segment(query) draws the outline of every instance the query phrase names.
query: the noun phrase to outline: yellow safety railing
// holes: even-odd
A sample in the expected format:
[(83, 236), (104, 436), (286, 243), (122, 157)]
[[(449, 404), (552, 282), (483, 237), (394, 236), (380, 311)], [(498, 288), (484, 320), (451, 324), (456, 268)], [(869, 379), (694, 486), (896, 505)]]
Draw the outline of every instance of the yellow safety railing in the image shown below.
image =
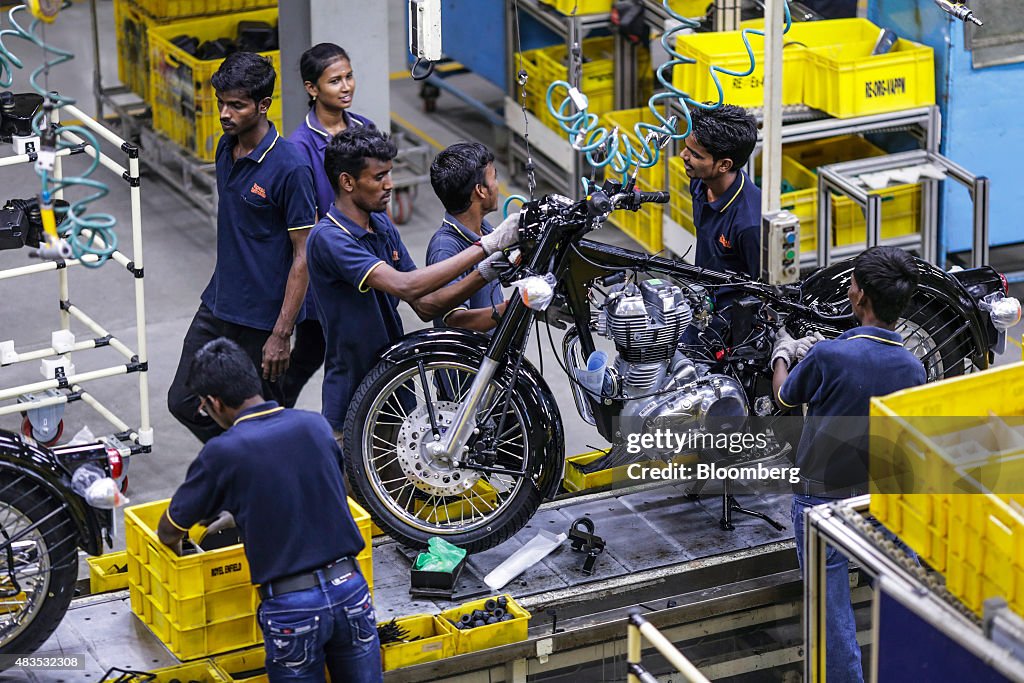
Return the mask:
[(657, 683), (658, 679), (641, 665), (643, 637), (647, 639), (658, 651), (682, 676), (685, 683), (710, 683), (709, 679), (704, 676), (690, 660), (685, 657), (656, 627), (645, 619), (637, 609), (630, 614), (627, 627), (627, 656), (628, 672), (627, 683)]

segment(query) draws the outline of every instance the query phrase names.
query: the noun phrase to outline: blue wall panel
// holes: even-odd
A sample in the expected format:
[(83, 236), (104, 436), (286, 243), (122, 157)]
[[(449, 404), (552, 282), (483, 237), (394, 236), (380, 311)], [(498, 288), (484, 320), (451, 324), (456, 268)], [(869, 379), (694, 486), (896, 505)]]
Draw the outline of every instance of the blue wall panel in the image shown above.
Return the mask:
[[(927, 44), (935, 50), (936, 74), (936, 95), (943, 114), (942, 153), (976, 174), (991, 178), (990, 207), (990, 244), (996, 245), (1023, 241), (1024, 194), (1018, 190), (1015, 171), (1024, 155), (1024, 129), (1019, 112), (1024, 90), (1024, 63), (979, 69), (973, 69), (970, 51), (965, 49), (963, 25), (939, 11), (931, 0), (873, 0), (869, 5), (869, 18), (879, 25), (891, 28), (903, 37)], [(947, 181), (942, 202), (942, 229), (946, 248), (951, 251), (969, 250), (972, 240), (971, 202), (965, 189), (953, 181)], [(983, 20), (997, 21), (998, 17), (984, 16), (984, 3), (979, 3), (977, 9)]]

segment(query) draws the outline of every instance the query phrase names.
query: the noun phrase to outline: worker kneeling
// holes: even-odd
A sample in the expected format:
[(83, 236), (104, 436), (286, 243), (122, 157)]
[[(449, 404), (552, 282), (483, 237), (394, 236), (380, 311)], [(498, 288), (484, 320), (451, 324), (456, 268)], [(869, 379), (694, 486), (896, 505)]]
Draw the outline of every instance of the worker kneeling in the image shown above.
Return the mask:
[(158, 526), (159, 540), (178, 551), (188, 528), (204, 519), (216, 518), (209, 531), (229, 525), (231, 515), (240, 533), (253, 578), (262, 600), (257, 617), (264, 635), (268, 680), (323, 682), (325, 664), (333, 681), (360, 683), (383, 680), (374, 608), (369, 591), (355, 559), (365, 544), (347, 506), (342, 454), (324, 417), (311, 412), (286, 409), (260, 395), (261, 383), (251, 360), (237, 344), (223, 337), (203, 345), (191, 363), (187, 386), (201, 401), (201, 408), (226, 431), (207, 442), (189, 468), (185, 481), (176, 491)]

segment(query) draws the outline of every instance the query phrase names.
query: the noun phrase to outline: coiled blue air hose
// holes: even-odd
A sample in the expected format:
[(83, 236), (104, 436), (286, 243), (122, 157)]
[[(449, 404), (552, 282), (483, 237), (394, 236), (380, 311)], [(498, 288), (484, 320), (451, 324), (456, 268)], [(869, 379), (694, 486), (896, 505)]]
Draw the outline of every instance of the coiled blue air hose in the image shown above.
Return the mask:
[[(95, 268), (103, 265), (117, 249), (116, 218), (108, 213), (87, 213), (88, 204), (109, 194), (109, 188), (104, 182), (89, 178), (99, 165), (100, 146), (92, 132), (79, 125), (60, 125), (56, 137), (56, 152), (78, 146), (60, 137), (60, 130), (75, 134), (94, 150), (89, 167), (80, 175), (55, 179), (44, 169), (37, 169), (42, 185), (40, 196), (45, 198), (54, 196), (56, 192), (78, 186), (91, 188), (95, 191), (70, 203), (66, 220), (59, 227), (59, 234), (68, 241), (74, 259), (93, 254), (96, 258), (82, 261), (83, 266)], [(12, 29), (0, 30), (0, 86), (9, 87), (13, 82), (13, 67), (22, 68), (23, 64), (3, 43), (3, 37), (11, 35), (24, 39), (40, 48), (44, 55), (44, 62), (31, 73), (29, 81), (33, 89), (44, 98), (46, 106), (33, 120), (32, 125), (34, 134), (41, 136), (49, 123), (49, 112), (74, 103), (73, 99), (49, 91), (37, 80), (51, 68), (74, 59), (73, 53), (46, 43), (37, 32), (42, 21), (33, 19), (27, 30), (18, 22), (17, 12), (28, 11), (23, 4), (10, 9), (8, 16)], [(63, 8), (70, 7), (70, 1), (64, 1)]]
[[(553, 81), (546, 90), (546, 103), (549, 110), (576, 149), (584, 154), (587, 162), (597, 169), (610, 166), (613, 171), (624, 176), (628, 175), (631, 168), (649, 168), (659, 163), (660, 145), (653, 143), (685, 139), (691, 132), (692, 123), (689, 111), (693, 107), (709, 110), (720, 107), (724, 102), (724, 93), (719, 76), (744, 77), (754, 72), (756, 62), (749, 35), (765, 35), (762, 30), (746, 28), (741, 31), (741, 37), (749, 59), (749, 67), (743, 70), (731, 70), (715, 65), (710, 65), (709, 72), (718, 93), (717, 102), (709, 103), (698, 102), (672, 84), (667, 75), (673, 68), (694, 64), (696, 60), (684, 56), (675, 50), (675, 36), (683, 30), (699, 28), (699, 22), (681, 16), (669, 7), (669, 0), (663, 0), (664, 9), (680, 24), (662, 34), (661, 43), (671, 59), (658, 67), (656, 72), (658, 80), (667, 91), (653, 95), (648, 102), (649, 109), (659, 123), (655, 124), (642, 121), (635, 124), (631, 136), (628, 131), (611, 131), (599, 125), (599, 118), (585, 107), (577, 110), (572, 97), (571, 85), (565, 81)], [(657, 105), (672, 99), (681, 101), (686, 125), (679, 131), (676, 117), (666, 117), (658, 110)], [(787, 0), (785, 4), (785, 33), (791, 28), (791, 16)], [(554, 94), (560, 89), (567, 93), (557, 109), (554, 104)]]

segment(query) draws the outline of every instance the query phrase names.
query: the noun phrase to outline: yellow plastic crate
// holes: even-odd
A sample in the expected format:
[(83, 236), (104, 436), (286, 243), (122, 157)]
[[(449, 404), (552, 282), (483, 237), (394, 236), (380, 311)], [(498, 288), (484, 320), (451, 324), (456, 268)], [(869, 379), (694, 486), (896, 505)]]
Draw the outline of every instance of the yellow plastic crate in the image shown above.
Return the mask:
[[(783, 150), (814, 174), (819, 166), (885, 155), (885, 151), (855, 134), (828, 139), (787, 145)], [(922, 187), (920, 183), (894, 185), (871, 193), (882, 197), (882, 218), (881, 235), (882, 239), (917, 233), (921, 230), (921, 215)], [(834, 194), (831, 198), (832, 210), (833, 244), (839, 246), (866, 243), (866, 220), (863, 211), (851, 198)], [(814, 221), (816, 225), (816, 205)]]
[[(619, 130), (619, 136), (627, 136), (629, 144), (636, 154), (642, 154), (644, 133), (638, 137), (635, 128), (637, 124), (641, 122), (656, 125), (661, 125), (655, 115), (651, 112), (649, 107), (645, 106), (640, 108), (614, 111), (609, 112), (603, 116), (600, 125), (606, 128), (609, 133), (617, 126)], [(666, 154), (661, 150), (656, 165), (646, 168), (640, 168), (637, 175), (637, 180), (655, 188), (664, 188), (665, 180)], [(606, 177), (610, 175), (616, 175), (609, 165), (606, 169)], [(625, 143), (620, 141), (620, 150)], [(628, 172), (632, 174), (632, 166)]]
[[(651, 253), (658, 253), (663, 249), (662, 230), (663, 224), (664, 204), (647, 203), (642, 205), (638, 211), (619, 210), (612, 212), (609, 218), (609, 222), (637, 241), (644, 249)], [(639, 191), (660, 191), (660, 188), (655, 188), (638, 181), (636, 186)]]
[(456, 634), (458, 630), (447, 621), (437, 616), (424, 614), (405, 617), (397, 620), (397, 626), (408, 631), (411, 642), (382, 644), (381, 649), (383, 669), (387, 671), (413, 665), (447, 658), (456, 654)]
[(225, 14), (240, 11), (261, 9), (275, 7), (277, 3), (272, 0), (138, 0), (139, 6), (154, 18), (161, 19), (174, 19)]
[(148, 16), (130, 0), (114, 0), (113, 7), (118, 63), (118, 80), (145, 101), (150, 101), (150, 84), (148, 30), (158, 22)]
[(178, 627), (153, 601), (149, 596), (142, 595), (141, 610), (137, 610), (135, 600), (132, 601), (132, 610), (164, 645), (173, 654), (182, 661), (187, 661), (257, 645), (264, 640), (254, 613), (250, 613), (208, 624), (201, 627), (185, 629)]
[(872, 494), (870, 510), (872, 514), (891, 531), (896, 534), (924, 560), (939, 572), (945, 571), (947, 564), (949, 525), (949, 498), (956, 496), (937, 494)]
[[(542, 70), (537, 60), (540, 53), (544, 48), (520, 52), (514, 53), (513, 58), (513, 68), (516, 73), (522, 68), (526, 72), (528, 77), (525, 86), (526, 100), (525, 104), (528, 111), (538, 114), (543, 105), (547, 84), (542, 82)], [(523, 104), (520, 100), (521, 94), (519, 86), (517, 85), (514, 98), (517, 104)]]
[[(712, 65), (733, 71), (745, 71), (749, 66), (749, 59), (739, 30), (725, 32), (685, 34), (677, 37), (676, 50), (683, 56), (695, 60), (695, 64), (676, 65), (673, 70), (673, 85), (698, 102), (718, 101), (718, 93), (709, 69)], [(722, 87), (724, 102), (745, 107), (761, 107), (764, 102), (764, 58), (763, 37), (751, 34), (750, 41), (755, 57), (754, 71), (746, 77), (736, 77), (718, 73)], [(801, 104), (803, 96), (803, 79), (805, 47), (798, 45), (789, 45), (783, 51), (783, 105)]]
[[(212, 664), (204, 661), (161, 669), (150, 672), (154, 677), (144, 679), (150, 683), (170, 683), (174, 681), (188, 681), (198, 683), (230, 683), (231, 679), (227, 677)], [(104, 679), (104, 683), (112, 682), (116, 679)]]
[[(263, 646), (238, 652), (223, 655), (213, 658), (213, 663), (218, 670), (223, 673), (227, 680), (233, 683), (269, 683), (269, 679), (265, 671), (265, 650)], [(254, 671), (264, 669), (264, 673), (242, 677), (238, 675)]]
[[(196, 36), (200, 42), (237, 34), (237, 24), (243, 21), (261, 21), (273, 24), (277, 23), (277, 9), (234, 13), (228, 16), (189, 20), (151, 27), (149, 31), (150, 69), (150, 100), (153, 112), (153, 127), (201, 161), (213, 161), (218, 141), (222, 134), (215, 93), (210, 80), (224, 60), (199, 60), (171, 43), (171, 39), (182, 34)], [(271, 59), (277, 74), (272, 103), (267, 116), (282, 133), (282, 110), (280, 97), (282, 74), (279, 51), (260, 53)]]
[[(587, 473), (583, 472), (572, 465), (586, 465), (604, 455), (604, 451), (595, 451), (567, 458), (563, 486), (567, 491), (575, 492), (611, 486), (616, 479), (622, 481), (626, 478), (629, 465)], [(698, 460), (696, 455), (691, 456), (680, 456), (672, 459), (676, 463), (694, 463)], [(653, 467), (666, 464), (659, 461), (645, 464)]]
[[(508, 601), (506, 611), (515, 617), (511, 620), (464, 630), (453, 628), (455, 632), (456, 654), (464, 654), (521, 641), (527, 639), (529, 622), (531, 614), (516, 603), (512, 596), (505, 594)], [(442, 612), (438, 616), (452, 624), (458, 623), (462, 615), (471, 613), (475, 610), (482, 609), (489, 598), (482, 598)]]
[(94, 594), (122, 590), (128, 588), (127, 551), (120, 551), (99, 556), (87, 558), (90, 571), (90, 592)]
[(681, 16), (691, 18), (696, 18), (705, 16), (710, 8), (714, 5), (713, 0), (670, 0), (669, 5), (670, 9)]
[(1024, 508), (1020, 507), (1021, 496), (955, 494), (950, 496), (951, 514), (948, 566), (946, 577), (947, 588), (975, 613), (982, 615), (984, 600), (993, 597), (1001, 597), (1007, 600), (1011, 608), (1019, 614), (1024, 614), (1024, 520)]
[(577, 15), (590, 14), (608, 14), (611, 10), (613, 0), (540, 0), (540, 2), (551, 6), (559, 12), (566, 15), (570, 15), (575, 8)]
[(983, 599), (997, 595), (1004, 597), (1018, 613), (1024, 614), (1024, 508), (1018, 507), (1024, 497), (1007, 491), (1024, 491), (1024, 448), (1013, 446), (1013, 434), (999, 435), (1004, 426), (989, 413), (1004, 417), (1024, 416), (1024, 362), (898, 392), (871, 402), (871, 463), (872, 481), (871, 512), (937, 569), (945, 571), (948, 589), (979, 615)]
[[(169, 499), (125, 508), (126, 547), (129, 561), (129, 580), (137, 585), (143, 585), (143, 570), (151, 577), (149, 581), (157, 583), (180, 599), (199, 598), (209, 592), (251, 584), (249, 569), (241, 544), (206, 552), (178, 557), (160, 541), (156, 530), (160, 517), (169, 505)], [(193, 539), (198, 538), (198, 526), (189, 533)]]
[[(588, 98), (588, 112), (599, 116), (613, 108), (614, 98), (614, 39), (610, 37), (584, 39), (582, 46), (583, 60), (580, 88)], [(551, 113), (547, 105), (547, 89), (553, 81), (568, 81), (568, 46), (561, 44), (536, 51), (535, 59), (538, 72), (536, 109), (533, 113), (549, 128), (560, 131), (559, 122)], [(559, 89), (553, 95), (552, 104), (557, 110), (567, 95), (564, 89)]]
[(689, 190), (690, 179), (686, 173), (683, 159), (678, 155), (673, 155), (668, 162), (668, 172), (669, 176), (668, 189), (670, 196), (669, 209), (671, 219), (695, 235), (693, 220), (692, 197)]
[(805, 104), (839, 118), (869, 115), (934, 104), (935, 100), (934, 54), (930, 47), (903, 39), (897, 41), (890, 52), (882, 55), (871, 56), (878, 33), (877, 27), (865, 30), (866, 36), (851, 34), (843, 44), (807, 49), (803, 98)]

